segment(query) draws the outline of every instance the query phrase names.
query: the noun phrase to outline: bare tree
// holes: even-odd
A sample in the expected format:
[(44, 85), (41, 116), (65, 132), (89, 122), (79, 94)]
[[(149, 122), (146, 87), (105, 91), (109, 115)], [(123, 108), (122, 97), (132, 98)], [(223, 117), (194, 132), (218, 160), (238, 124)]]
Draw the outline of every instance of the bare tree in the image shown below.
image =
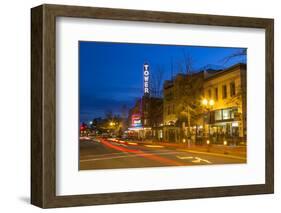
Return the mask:
[(190, 53), (186, 53), (186, 52), (187, 51), (183, 50), (184, 61), (185, 73), (188, 74), (192, 74), (194, 67), (193, 68), (194, 64), (194, 59)]
[(162, 95), (162, 88), (164, 77), (164, 75), (165, 71), (163, 67), (158, 65), (154, 71), (152, 72), (150, 84), (151, 90), (151, 95), (154, 97), (161, 97)]
[(180, 60), (176, 62), (177, 68), (177, 73), (184, 73), (184, 67), (183, 62), (184, 61)]
[(127, 116), (128, 108), (126, 104), (123, 104), (121, 108), (121, 117), (123, 118), (127, 118)]
[(128, 115), (128, 108), (126, 104), (123, 104), (121, 108), (121, 119), (122, 121), (121, 122), (123, 132), (128, 126), (128, 119), (127, 121)]
[(106, 110), (105, 113), (106, 120), (107, 118), (109, 120), (113, 118), (113, 114), (112, 110)]
[(171, 78), (171, 80), (173, 80), (174, 70), (174, 64), (173, 57), (171, 57), (170, 64)]
[[(190, 136), (191, 130), (191, 126), (195, 124), (196, 120), (199, 118), (202, 113), (203, 109), (201, 103), (200, 104), (201, 98), (201, 93), (203, 85), (203, 76), (188, 75), (188, 78), (184, 79), (178, 89), (177, 94), (176, 112), (177, 116), (177, 117), (181, 119), (179, 120), (181, 124), (185, 123), (187, 127), (187, 135)], [(184, 135), (183, 131), (180, 135)]]
[(247, 54), (247, 49), (245, 48), (241, 50), (239, 50), (228, 56), (223, 58), (221, 61), (224, 63), (222, 64), (225, 64), (231, 60), (235, 58), (241, 57), (241, 58), (246, 56)]

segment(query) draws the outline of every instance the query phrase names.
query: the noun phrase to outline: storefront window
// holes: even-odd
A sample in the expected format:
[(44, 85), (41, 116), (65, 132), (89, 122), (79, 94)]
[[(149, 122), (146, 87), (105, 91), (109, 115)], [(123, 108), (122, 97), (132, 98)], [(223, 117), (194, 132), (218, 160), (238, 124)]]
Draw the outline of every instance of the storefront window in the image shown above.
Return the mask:
[(221, 110), (216, 110), (215, 113), (215, 120), (217, 121), (222, 120), (222, 115)]
[(159, 135), (160, 139), (164, 138), (163, 137), (163, 131), (161, 129)]
[(223, 112), (223, 120), (226, 120), (231, 118), (231, 109), (224, 109)]
[(238, 109), (236, 108), (229, 108), (227, 109), (223, 109), (214, 111), (214, 115), (215, 121), (221, 121), (226, 120), (233, 119), (235, 118), (235, 114), (237, 114)]
[(232, 110), (231, 117), (233, 120), (235, 117), (236, 114), (237, 116), (238, 110), (237, 108), (233, 108)]

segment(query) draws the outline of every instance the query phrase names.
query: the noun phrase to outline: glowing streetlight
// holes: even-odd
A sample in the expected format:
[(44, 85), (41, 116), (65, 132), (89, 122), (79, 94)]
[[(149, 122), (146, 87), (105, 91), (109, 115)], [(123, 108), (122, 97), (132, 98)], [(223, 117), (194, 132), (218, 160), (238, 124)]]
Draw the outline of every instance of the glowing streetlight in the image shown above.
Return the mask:
[(215, 103), (213, 99), (207, 100), (208, 99), (204, 99), (203, 98), (202, 103), (204, 106), (209, 106), (207, 105), (212, 106), (215, 104)]
[(202, 104), (206, 106), (207, 104), (208, 106), (208, 100), (207, 99), (203, 99), (202, 102)]
[(110, 122), (110, 126), (113, 126), (114, 124), (114, 122)]
[[(210, 113), (211, 109), (214, 105), (215, 103), (213, 99), (207, 100), (205, 97), (202, 101), (202, 103), (208, 111), (209, 115), (209, 137), (210, 135), (210, 128), (211, 118)], [(203, 128), (205, 125), (205, 121), (204, 119), (206, 118), (203, 118)], [(204, 134), (204, 129), (203, 131), (203, 136)]]
[(225, 140), (223, 144), (226, 146), (227, 145), (227, 141)]
[(206, 142), (208, 146), (210, 143), (210, 141), (208, 140)]

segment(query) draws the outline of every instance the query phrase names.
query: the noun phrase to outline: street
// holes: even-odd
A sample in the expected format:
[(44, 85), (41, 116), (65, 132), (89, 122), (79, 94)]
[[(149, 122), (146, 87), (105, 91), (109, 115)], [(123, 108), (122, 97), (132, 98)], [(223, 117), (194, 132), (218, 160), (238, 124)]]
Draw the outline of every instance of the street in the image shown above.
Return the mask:
[(197, 151), (168, 146), (156, 144), (148, 144), (132, 141), (128, 141), (106, 138), (80, 138), (80, 163), (79, 170), (105, 169), (128, 168), (159, 167), (168, 166), (184, 166), (201, 165), (224, 164), (229, 164), (246, 163), (246, 157), (236, 156), (216, 153)]

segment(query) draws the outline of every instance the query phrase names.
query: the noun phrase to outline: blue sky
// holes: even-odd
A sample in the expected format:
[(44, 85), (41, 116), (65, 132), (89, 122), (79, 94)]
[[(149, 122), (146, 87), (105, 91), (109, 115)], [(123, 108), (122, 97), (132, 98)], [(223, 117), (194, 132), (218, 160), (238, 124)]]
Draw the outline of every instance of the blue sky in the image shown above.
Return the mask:
[[(193, 61), (193, 69), (196, 71), (207, 65), (212, 65), (228, 67), (237, 63), (242, 62), (246, 63), (246, 57), (237, 57), (233, 58), (226, 63), (223, 59), (232, 54), (242, 50), (244, 48), (212, 47), (186, 46), (147, 44), (134, 44), (120, 43), (79, 41), (79, 64), (80, 114), (80, 121), (86, 122), (91, 120), (96, 117), (104, 117), (105, 112), (111, 110), (114, 114), (119, 114), (123, 105), (125, 105), (129, 108), (132, 107), (135, 101), (142, 96), (143, 90), (143, 66), (144, 62), (148, 62), (150, 66), (150, 72), (152, 73), (160, 66), (164, 71), (163, 79), (167, 80), (171, 79), (172, 74), (174, 75), (179, 72), (180, 64), (184, 64), (184, 58), (188, 55), (192, 57)], [(170, 65), (173, 64), (173, 72)]]

